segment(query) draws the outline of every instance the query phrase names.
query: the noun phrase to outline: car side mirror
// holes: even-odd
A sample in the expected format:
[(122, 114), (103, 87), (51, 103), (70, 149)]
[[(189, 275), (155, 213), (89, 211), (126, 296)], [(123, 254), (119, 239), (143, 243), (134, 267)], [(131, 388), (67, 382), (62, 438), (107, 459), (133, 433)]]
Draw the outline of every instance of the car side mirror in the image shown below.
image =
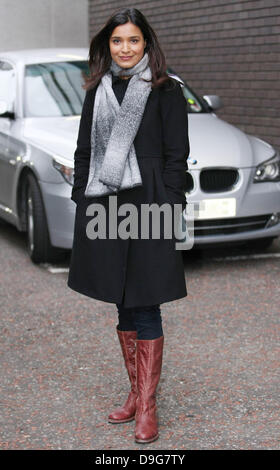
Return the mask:
[(221, 98), (217, 95), (203, 95), (203, 98), (207, 103), (212, 110), (216, 110), (222, 107), (223, 105)]

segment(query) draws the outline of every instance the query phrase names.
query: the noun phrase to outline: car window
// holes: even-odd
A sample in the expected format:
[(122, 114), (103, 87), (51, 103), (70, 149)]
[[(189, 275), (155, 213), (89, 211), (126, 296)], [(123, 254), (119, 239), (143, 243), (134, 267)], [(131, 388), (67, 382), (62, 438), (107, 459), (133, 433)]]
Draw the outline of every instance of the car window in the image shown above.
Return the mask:
[(0, 61), (0, 100), (6, 101), (8, 105), (8, 111), (13, 112), (14, 110), (15, 97), (16, 87), (16, 78), (15, 69), (8, 63), (4, 61)]
[[(25, 67), (24, 96), (23, 100), (25, 117), (51, 117), (80, 115), (85, 95), (85, 91), (82, 87), (85, 76), (89, 74), (88, 61), (63, 61), (65, 62), (41, 63), (28, 65)], [(188, 105), (188, 112), (195, 113), (209, 112), (207, 104), (197, 96), (191, 88), (183, 82), (182, 89)], [(170, 75), (181, 80), (171, 68), (166, 70)], [(8, 87), (8, 74), (5, 79)]]
[(28, 65), (25, 68), (24, 93), (24, 113), (25, 117), (51, 117), (80, 115), (85, 95), (85, 91), (82, 87), (85, 76), (89, 73), (87, 61), (70, 61), (66, 62), (43, 63)]

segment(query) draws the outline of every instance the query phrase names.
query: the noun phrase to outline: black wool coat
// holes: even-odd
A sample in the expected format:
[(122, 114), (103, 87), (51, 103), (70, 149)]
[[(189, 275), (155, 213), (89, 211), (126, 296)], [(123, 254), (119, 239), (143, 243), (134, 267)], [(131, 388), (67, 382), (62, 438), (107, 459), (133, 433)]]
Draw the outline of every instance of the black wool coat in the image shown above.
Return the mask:
[[(175, 250), (175, 235), (170, 239), (164, 238), (162, 232), (159, 239), (153, 239), (150, 231), (148, 239), (140, 238), (141, 221), (139, 215), (139, 238), (123, 239), (117, 235), (116, 239), (108, 238), (108, 227), (106, 227), (106, 238), (91, 239), (87, 236), (86, 227), (93, 216), (86, 216), (86, 210), (89, 205), (97, 202), (105, 207), (107, 223), (109, 210), (109, 195), (98, 197), (85, 197), (84, 193), (88, 179), (91, 146), (90, 141), (92, 118), (96, 86), (86, 92), (81, 118), (75, 155), (74, 182), (71, 199), (76, 203), (74, 234), (69, 273), (67, 284), (72, 289), (89, 297), (111, 303), (122, 303), (126, 307), (135, 307), (159, 304), (187, 296), (182, 250)], [(187, 182), (186, 173), (188, 169), (187, 160), (189, 149), (187, 105), (180, 86), (176, 80), (170, 79), (169, 83), (152, 90), (147, 101), (142, 120), (134, 141), (135, 149), (143, 185), (130, 189), (122, 190), (111, 196), (116, 201), (117, 207), (125, 203), (132, 203), (140, 209), (141, 204), (156, 204), (171, 203), (173, 210), (175, 202), (182, 205), (183, 210), (187, 203), (185, 196)], [(129, 79), (113, 78), (112, 87), (120, 104), (123, 98)], [(126, 219), (127, 215), (118, 217), (118, 223)]]

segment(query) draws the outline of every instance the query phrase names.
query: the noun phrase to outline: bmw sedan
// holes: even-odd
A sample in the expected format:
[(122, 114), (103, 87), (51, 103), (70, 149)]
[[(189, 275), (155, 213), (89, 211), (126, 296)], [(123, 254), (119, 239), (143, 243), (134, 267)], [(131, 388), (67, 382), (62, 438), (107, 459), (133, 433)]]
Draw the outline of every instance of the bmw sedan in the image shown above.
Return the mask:
[[(88, 71), (88, 48), (56, 48), (13, 51), (0, 54), (0, 217), (27, 234), (27, 246), (30, 257), (34, 263), (59, 261), (72, 246), (75, 211), (75, 204), (71, 199), (73, 180), (74, 158), (80, 118), (85, 92), (81, 86)], [(188, 161), (188, 172), (187, 211), (194, 207), (194, 245), (204, 245), (231, 242), (258, 241), (267, 245), (280, 234), (280, 164), (279, 155), (272, 146), (257, 137), (246, 134), (234, 126), (220, 119), (214, 112), (222, 105), (217, 95), (199, 96), (182, 80), (182, 89), (186, 99), (189, 121), (190, 155)], [(181, 80), (170, 68), (167, 72)]]

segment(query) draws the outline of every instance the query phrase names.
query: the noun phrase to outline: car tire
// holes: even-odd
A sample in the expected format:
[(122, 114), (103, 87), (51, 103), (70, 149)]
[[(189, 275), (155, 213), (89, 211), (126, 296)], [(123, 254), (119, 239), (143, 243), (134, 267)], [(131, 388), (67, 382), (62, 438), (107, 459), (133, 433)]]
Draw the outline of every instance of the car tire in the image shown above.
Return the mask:
[(31, 173), (27, 177), (26, 200), (27, 244), (28, 253), (31, 259), (35, 264), (42, 263), (59, 262), (65, 259), (67, 251), (62, 249), (53, 247), (50, 242), (48, 226), (41, 192), (36, 178)]

